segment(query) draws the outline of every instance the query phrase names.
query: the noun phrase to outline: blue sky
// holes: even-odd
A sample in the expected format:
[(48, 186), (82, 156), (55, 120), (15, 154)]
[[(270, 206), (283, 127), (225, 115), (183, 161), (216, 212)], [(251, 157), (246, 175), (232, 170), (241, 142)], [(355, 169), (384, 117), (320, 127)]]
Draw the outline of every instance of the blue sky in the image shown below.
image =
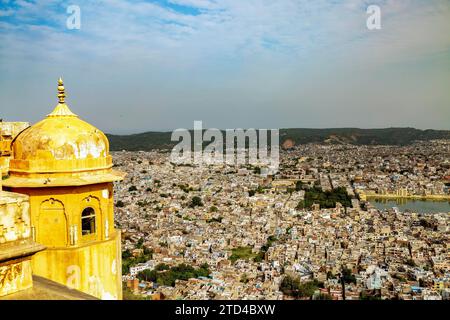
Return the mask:
[[(61, 75), (65, 80), (68, 104), (75, 113), (107, 132), (124, 133), (192, 127), (194, 120), (202, 120), (205, 127), (231, 128), (342, 127), (375, 127), (408, 126), (423, 128), (450, 129), (450, 1), (446, 0), (276, 0), (159, 0), (59, 1), (55, 0), (25, 1), (0, 0), (0, 117), (9, 120), (37, 121), (50, 112), (56, 103), (56, 80)], [(382, 30), (369, 31), (366, 27), (366, 8), (372, 4), (381, 6)], [(78, 5), (81, 10), (81, 30), (66, 29), (67, 10), (68, 5)]]

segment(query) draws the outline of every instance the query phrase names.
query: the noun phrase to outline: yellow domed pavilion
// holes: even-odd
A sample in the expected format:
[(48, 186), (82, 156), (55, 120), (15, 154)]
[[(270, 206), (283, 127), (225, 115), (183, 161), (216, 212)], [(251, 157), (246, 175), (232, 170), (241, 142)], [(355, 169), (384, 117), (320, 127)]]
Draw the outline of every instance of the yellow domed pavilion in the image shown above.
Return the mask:
[(3, 181), (3, 186), (13, 192), (29, 195), (33, 239), (38, 243), (44, 245), (47, 249), (34, 255), (32, 259), (33, 273), (76, 289), (102, 299), (121, 299), (121, 245), (120, 232), (114, 228), (113, 182), (123, 180), (124, 174), (112, 169), (112, 158), (109, 152), (109, 142), (104, 133), (81, 119), (71, 111), (65, 102), (65, 92), (62, 79), (58, 80), (58, 105), (46, 118), (22, 131), (12, 142), (12, 157), (9, 163), (9, 177)]

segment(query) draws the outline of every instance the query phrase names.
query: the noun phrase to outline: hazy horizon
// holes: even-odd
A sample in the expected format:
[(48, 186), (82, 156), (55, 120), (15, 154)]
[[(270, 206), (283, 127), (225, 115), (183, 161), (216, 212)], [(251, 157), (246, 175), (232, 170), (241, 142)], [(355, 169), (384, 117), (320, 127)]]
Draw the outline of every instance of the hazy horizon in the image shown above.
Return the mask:
[[(300, 127), (293, 127), (289, 128), (239, 128), (244, 130), (251, 129), (255, 129), (257, 130), (262, 129), (266, 129), (271, 130), (269, 129), (290, 130), (298, 129), (305, 130), (336, 130), (345, 129), (368, 130), (374, 130), (395, 129), (415, 129), (424, 131), (428, 130), (441, 131), (450, 131), (450, 129), (438, 129), (430, 128), (422, 129), (411, 127), (375, 127), (371, 128), (351, 127), (321, 127), (323, 128), (318, 127), (314, 128)], [(137, 132), (126, 130), (122, 132), (105, 132), (106, 134), (115, 135), (131, 135), (156, 132), (154, 133), (170, 133), (176, 129), (182, 129), (193, 130), (193, 127), (188, 127), (184, 128), (163, 129), (159, 130), (146, 130)], [(202, 130), (211, 129), (217, 129), (221, 130), (232, 129), (239, 129), (237, 128), (221, 128), (203, 127)]]
[[(388, 127), (368, 128), (346, 127), (340, 127), (330, 128), (326, 127), (320, 128), (314, 128), (299, 127), (295, 128), (252, 128), (253, 129), (259, 130), (260, 129), (277, 129), (281, 130), (292, 129), (302, 129), (323, 130), (346, 129), (370, 130), (395, 129), (404, 129), (409, 128), (426, 131), (424, 130), (446, 131), (450, 131), (450, 129), (438, 129), (430, 128), (422, 129), (411, 127)], [(105, 131), (106, 134), (115, 135), (130, 135), (146, 133), (150, 132), (165, 133), (169, 133), (176, 129), (181, 129), (179, 128), (172, 129), (150, 130), (139, 131), (138, 132), (126, 130), (122, 132), (109, 132)], [(218, 128), (214, 127), (214, 129), (224, 130), (227, 129), (238, 129), (236, 128)], [(188, 130), (193, 130), (193, 128), (188, 127), (184, 128)], [(251, 128), (245, 128), (241, 128), (246, 130)], [(204, 129), (208, 129), (211, 127), (203, 128)]]
[[(194, 120), (202, 120), (205, 128), (367, 128), (412, 127), (420, 129), (450, 130), (450, 2), (443, 0), (348, 0), (344, 1), (266, 0), (140, 0), (80, 1), (70, 2), (57, 0), (25, 1), (0, 0), (0, 117), (7, 121), (37, 122), (50, 112), (57, 103), (56, 93), (57, 79), (63, 76), (68, 104), (74, 113), (106, 132), (116, 134), (170, 131), (176, 128), (192, 128)], [(381, 8), (381, 30), (368, 30), (366, 9), (373, 3)], [(81, 11), (81, 29), (69, 30), (66, 26), (67, 8), (71, 4), (78, 5)]]

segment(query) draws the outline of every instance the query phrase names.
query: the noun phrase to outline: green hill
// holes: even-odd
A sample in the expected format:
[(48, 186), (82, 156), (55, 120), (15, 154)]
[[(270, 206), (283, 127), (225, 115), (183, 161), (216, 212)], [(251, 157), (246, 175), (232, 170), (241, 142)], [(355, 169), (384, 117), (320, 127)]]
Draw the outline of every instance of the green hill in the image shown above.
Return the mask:
[[(289, 139), (293, 140), (297, 146), (298, 144), (315, 143), (340, 144), (371, 145), (408, 145), (418, 140), (425, 141), (440, 139), (450, 139), (450, 130), (422, 130), (411, 128), (360, 129), (356, 128), (311, 129), (292, 128), (292, 129), (280, 129), (280, 144)], [(133, 151), (147, 151), (155, 149), (161, 149), (165, 150), (173, 148), (178, 142), (171, 142), (171, 132), (145, 132), (145, 133), (126, 135), (117, 135), (107, 134), (110, 142), (111, 150), (116, 151), (124, 150)]]

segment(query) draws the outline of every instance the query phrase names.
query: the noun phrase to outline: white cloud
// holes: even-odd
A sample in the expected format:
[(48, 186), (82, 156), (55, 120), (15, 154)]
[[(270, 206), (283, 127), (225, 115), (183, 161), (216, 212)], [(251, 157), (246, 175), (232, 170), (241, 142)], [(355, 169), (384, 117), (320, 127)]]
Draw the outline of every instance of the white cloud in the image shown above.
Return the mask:
[[(196, 0), (170, 0), (173, 4), (200, 9), (199, 14), (193, 15), (171, 7), (143, 1), (109, 0), (96, 1), (76, 0), (81, 9), (81, 30), (66, 30), (65, 25), (67, 1), (44, 0), (34, 2), (20, 1), (15, 13), (0, 22), (0, 83), (11, 83), (18, 74), (27, 74), (31, 82), (49, 75), (69, 74), (80, 83), (92, 81), (86, 78), (98, 75), (103, 83), (110, 83), (112, 88), (103, 92), (111, 96), (109, 104), (118, 107), (120, 103), (129, 108), (130, 115), (150, 111), (145, 109), (146, 103), (152, 103), (149, 128), (164, 123), (165, 128), (178, 126), (167, 110), (188, 116), (192, 113), (208, 114), (205, 104), (216, 105), (226, 109), (251, 110), (243, 119), (249, 119), (254, 116), (261, 122), (279, 118), (270, 107), (277, 106), (287, 114), (307, 105), (315, 105), (303, 116), (307, 119), (320, 119), (323, 113), (334, 111), (325, 109), (334, 102), (349, 104), (349, 108), (357, 108), (374, 85), (371, 77), (383, 72), (387, 74), (406, 61), (425, 60), (450, 48), (450, 36), (447, 31), (450, 14), (450, 3), (441, 1), (394, 0), (370, 1), (380, 5), (382, 10), (382, 30), (371, 32), (366, 29), (366, 0), (350, 0), (341, 2), (322, 0), (224, 0), (218, 1)], [(1, 86), (0, 104), (9, 103), (8, 86)], [(355, 85), (362, 93), (350, 91)], [(410, 100), (424, 101), (413, 95)], [(93, 102), (85, 99), (86, 108)], [(232, 121), (224, 114), (223, 121)], [(441, 93), (442, 101), (448, 98)], [(286, 121), (296, 117), (287, 116)]]
[[(358, 42), (376, 42), (389, 48), (386, 53), (395, 54), (392, 48), (410, 38), (407, 30), (422, 33), (416, 26), (430, 25), (438, 18), (441, 25), (448, 16), (449, 5), (442, 5), (440, 15), (435, 12), (434, 2), (413, 6), (414, 0), (397, 1), (389, 0), (381, 2), (382, 8), (384, 32), (368, 34), (365, 25), (366, 14), (364, 8), (365, 0), (349, 0), (342, 5), (323, 0), (311, 1), (285, 0), (281, 1), (253, 0), (240, 1), (224, 0), (217, 3), (209, 0), (169, 0), (173, 3), (205, 9), (198, 15), (194, 16), (153, 3), (140, 1), (110, 0), (98, 2), (79, 1), (82, 13), (82, 29), (77, 41), (82, 48), (82, 42), (90, 45), (89, 50), (101, 53), (119, 47), (123, 49), (127, 47), (136, 52), (140, 50), (158, 52), (164, 57), (171, 55), (174, 48), (179, 48), (194, 59), (224, 59), (256, 56), (287, 56), (305, 58), (320, 51), (351, 47)], [(26, 27), (46, 20), (54, 27), (46, 32), (61, 35), (61, 40), (72, 38), (64, 28), (66, 15), (65, 8), (62, 1), (41, 1), (34, 3), (23, 1), (18, 1), (19, 8), (15, 16), (26, 33), (33, 31)], [(414, 37), (419, 46), (422, 41), (428, 42), (425, 50), (433, 50), (433, 46), (446, 46), (445, 33), (440, 42), (431, 37)], [(394, 46), (386, 46), (385, 42), (388, 37)]]
[(13, 15), (14, 14), (14, 10), (9, 9), (7, 10), (0, 10), (0, 17), (4, 17)]
[(174, 4), (184, 6), (199, 8), (214, 9), (215, 9), (219, 7), (219, 3), (217, 3), (221, 1), (202, 0), (168, 0), (168, 2)]

